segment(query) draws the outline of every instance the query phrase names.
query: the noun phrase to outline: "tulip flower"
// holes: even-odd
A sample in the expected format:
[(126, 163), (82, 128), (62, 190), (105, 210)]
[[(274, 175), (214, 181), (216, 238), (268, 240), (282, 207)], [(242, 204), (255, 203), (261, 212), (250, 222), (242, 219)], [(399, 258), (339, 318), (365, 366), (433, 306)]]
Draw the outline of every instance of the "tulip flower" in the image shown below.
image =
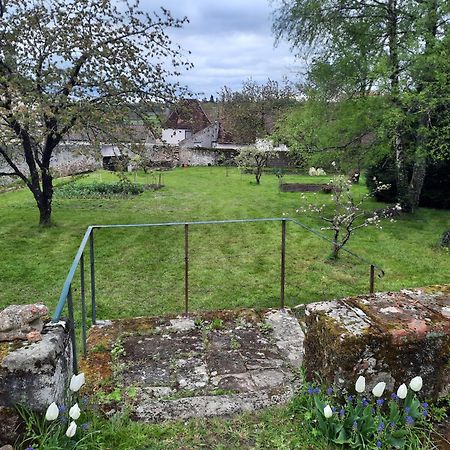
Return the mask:
[(383, 395), (386, 385), (386, 383), (384, 382), (380, 382), (373, 388), (372, 392), (375, 397), (380, 397)]
[(360, 375), (356, 382), (355, 387), (356, 392), (361, 393), (363, 393), (365, 390), (365, 377)]
[(69, 389), (74, 392), (78, 392), (85, 382), (85, 378), (84, 373), (81, 373), (77, 375), (73, 375), (71, 379)]
[(411, 381), (409, 385), (412, 390), (416, 392), (418, 392), (421, 390), (423, 383), (422, 377), (420, 376), (415, 376)]
[(69, 426), (66, 432), (66, 436), (70, 438), (72, 438), (75, 434), (77, 429), (77, 425), (76, 425), (75, 421), (72, 421)]
[(327, 417), (327, 419), (332, 417), (333, 413), (331, 407), (328, 405), (326, 405), (323, 412), (325, 417), (326, 419)]
[(77, 420), (80, 416), (80, 409), (77, 402), (70, 408), (69, 412), (69, 416), (74, 420)]
[(407, 388), (405, 384), (403, 384), (398, 388), (397, 392), (397, 396), (401, 399), (405, 399), (407, 395)]
[(56, 420), (59, 414), (59, 409), (56, 403), (54, 402), (52, 402), (48, 407), (46, 413), (45, 418), (47, 421), (51, 421)]

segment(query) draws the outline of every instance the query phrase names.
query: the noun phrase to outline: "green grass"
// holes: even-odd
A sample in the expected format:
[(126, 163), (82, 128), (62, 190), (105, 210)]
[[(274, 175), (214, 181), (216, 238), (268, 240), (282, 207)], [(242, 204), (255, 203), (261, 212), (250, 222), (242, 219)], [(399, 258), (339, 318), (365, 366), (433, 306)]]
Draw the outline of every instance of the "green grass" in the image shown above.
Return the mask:
[[(234, 168), (227, 177), (224, 168), (182, 168), (164, 173), (165, 188), (124, 199), (54, 199), (54, 227), (44, 229), (37, 227), (38, 214), (33, 200), (27, 189), (0, 194), (0, 307), (10, 304), (41, 301), (54, 308), (72, 260), (87, 226), (91, 224), (139, 223), (271, 217), (282, 217), (283, 213), (318, 229), (322, 226), (316, 219), (300, 216), (294, 212), (302, 204), (299, 193), (280, 193), (277, 188), (277, 177), (264, 174), (260, 186), (255, 185), (251, 175), (242, 175)], [(163, 228), (96, 230), (96, 247), (98, 318), (106, 318), (179, 312), (183, 309), (184, 239), (182, 227)], [(195, 310), (243, 307), (275, 307), (279, 300), (280, 242), (280, 224), (276, 223), (196, 226), (190, 228), (190, 307)], [(365, 229), (354, 236), (348, 247), (358, 254), (373, 261), (386, 270), (385, 278), (375, 280), (377, 290), (397, 290), (401, 288), (448, 282), (449, 253), (439, 248), (437, 244), (444, 230), (450, 227), (450, 212), (422, 209), (416, 213), (384, 225), (383, 230)], [(337, 263), (329, 261), (330, 247), (328, 243), (292, 224), (288, 224), (287, 241), (286, 285), (287, 305), (368, 292), (368, 267), (345, 254)], [(98, 172), (76, 182), (81, 183), (117, 181), (117, 177), (107, 172)], [(331, 200), (327, 194), (307, 194), (308, 199), (326, 203)], [(290, 175), (284, 181), (312, 182), (310, 177)], [(354, 187), (356, 195), (362, 195), (366, 189), (362, 185)], [(381, 208), (380, 204), (369, 201), (368, 208)], [(326, 182), (328, 177), (316, 177), (315, 182)], [(79, 291), (77, 278), (74, 285), (76, 299)], [(137, 180), (146, 183), (146, 176), (142, 173)]]

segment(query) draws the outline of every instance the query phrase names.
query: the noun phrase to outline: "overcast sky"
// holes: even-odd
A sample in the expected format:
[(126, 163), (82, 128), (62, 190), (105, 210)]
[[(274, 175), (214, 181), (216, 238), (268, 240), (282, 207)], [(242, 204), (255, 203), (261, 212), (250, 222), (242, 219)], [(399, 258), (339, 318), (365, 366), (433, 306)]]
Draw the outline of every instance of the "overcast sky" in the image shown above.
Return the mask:
[(268, 77), (280, 81), (285, 74), (294, 81), (297, 73), (300, 69), (290, 52), (287, 44), (283, 43), (274, 48), (274, 37), (271, 31), (271, 6), (268, 0), (161, 0), (143, 0), (142, 4), (146, 8), (155, 10), (158, 5), (169, 9), (175, 17), (189, 17), (190, 23), (183, 28), (174, 32), (174, 38), (185, 49), (191, 51), (190, 61), (194, 63), (194, 67), (179, 80), (195, 92), (204, 92), (208, 99), (211, 94), (215, 96), (222, 86), (226, 85), (234, 89), (239, 89), (243, 81), (250, 77), (259, 82), (265, 82)]

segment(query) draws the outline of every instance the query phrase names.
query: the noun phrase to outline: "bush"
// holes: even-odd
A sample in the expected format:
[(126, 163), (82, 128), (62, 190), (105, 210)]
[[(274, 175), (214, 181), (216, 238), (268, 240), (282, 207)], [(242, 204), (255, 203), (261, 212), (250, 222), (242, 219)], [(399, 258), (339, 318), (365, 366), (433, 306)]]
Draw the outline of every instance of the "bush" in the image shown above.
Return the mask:
[(77, 184), (73, 183), (64, 185), (59, 187), (55, 190), (55, 197), (64, 198), (100, 198), (123, 197), (142, 194), (145, 190), (145, 186), (129, 182), (124, 183), (120, 181), (115, 183), (95, 182), (96, 183)]
[[(444, 160), (435, 162), (428, 164), (425, 178), (420, 199), (419, 206), (443, 209), (450, 209), (450, 160)], [(392, 203), (397, 200), (396, 173), (395, 163), (392, 157), (386, 157), (369, 167), (366, 174), (366, 183), (369, 190), (373, 192), (376, 186), (376, 182), (390, 185), (389, 189), (383, 190), (375, 193), (375, 198), (379, 201), (388, 203)], [(412, 169), (410, 168), (408, 175), (410, 177)]]

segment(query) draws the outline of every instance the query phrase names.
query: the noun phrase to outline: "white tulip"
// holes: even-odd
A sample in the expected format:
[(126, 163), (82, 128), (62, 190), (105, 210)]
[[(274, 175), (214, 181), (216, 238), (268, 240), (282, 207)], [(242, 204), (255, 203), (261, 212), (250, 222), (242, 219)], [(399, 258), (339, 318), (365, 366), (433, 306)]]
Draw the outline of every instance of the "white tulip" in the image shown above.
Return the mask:
[(73, 375), (70, 382), (70, 386), (69, 387), (71, 391), (76, 392), (83, 386), (85, 382), (85, 378), (84, 373), (81, 373), (77, 375)]
[(402, 399), (406, 398), (407, 394), (407, 386), (404, 384), (403, 384), (398, 388), (397, 392), (397, 396), (401, 399)]
[(386, 387), (386, 383), (384, 382), (380, 382), (373, 388), (372, 392), (375, 397), (381, 397)]
[(365, 390), (365, 377), (360, 375), (356, 382), (355, 387), (356, 392), (361, 393), (363, 393)]
[(66, 436), (70, 438), (71, 438), (75, 435), (77, 428), (76, 422), (72, 421), (69, 426), (66, 432)]
[(56, 420), (59, 414), (59, 409), (56, 403), (54, 402), (52, 402), (48, 407), (46, 413), (45, 418), (47, 421), (51, 421)]
[(418, 392), (421, 390), (423, 383), (422, 377), (420, 376), (415, 376), (411, 381), (409, 385), (412, 390), (416, 392)]
[(331, 407), (328, 405), (326, 405), (323, 412), (325, 417), (326, 419), (327, 417), (327, 419), (332, 417), (333, 413)]
[(74, 420), (77, 420), (80, 416), (80, 414), (81, 412), (77, 402), (70, 408), (69, 412), (69, 416)]

